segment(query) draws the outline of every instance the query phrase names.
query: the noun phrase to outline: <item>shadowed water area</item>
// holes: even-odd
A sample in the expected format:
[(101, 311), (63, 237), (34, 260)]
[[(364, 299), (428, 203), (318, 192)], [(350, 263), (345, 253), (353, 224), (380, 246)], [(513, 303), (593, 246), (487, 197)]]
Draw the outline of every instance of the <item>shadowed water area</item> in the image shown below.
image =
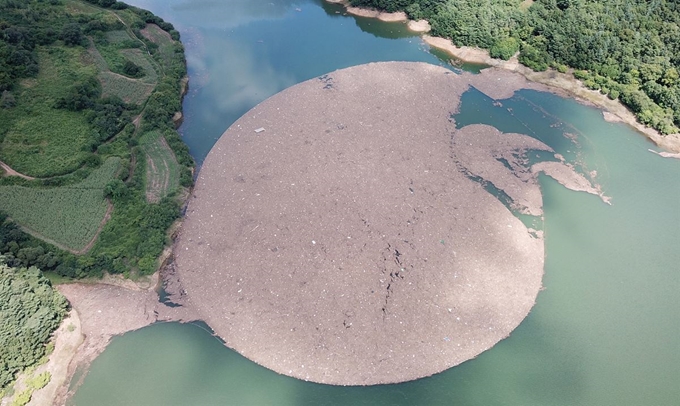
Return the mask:
[[(604, 193), (612, 198), (612, 207), (595, 196), (568, 190), (549, 177), (539, 176), (544, 198), (545, 275), (535, 308), (510, 337), (473, 360), (429, 378), (401, 384), (366, 387), (337, 387), (310, 383), (276, 374), (251, 362), (223, 346), (203, 325), (170, 323), (155, 325), (115, 338), (109, 348), (95, 361), (71, 403), (81, 405), (329, 404), (443, 404), (572, 405), (576, 404), (675, 405), (679, 401), (680, 349), (679, 289), (680, 237), (680, 161), (662, 158), (647, 151), (651, 144), (624, 125), (603, 122), (601, 111), (546, 93), (523, 89), (499, 105), (480, 92), (471, 90), (463, 94), (455, 125), (488, 124), (503, 132), (532, 135), (558, 152), (585, 174), (594, 170)], [(342, 8), (316, 2), (218, 1), (151, 1), (130, 2), (150, 9), (177, 26), (186, 47), (192, 86), (184, 104), (186, 121), (180, 130), (197, 160), (201, 161), (225, 129), (253, 106), (282, 89), (333, 70), (373, 61), (404, 60), (446, 64), (415, 37), (409, 37), (400, 25), (342, 16)]]

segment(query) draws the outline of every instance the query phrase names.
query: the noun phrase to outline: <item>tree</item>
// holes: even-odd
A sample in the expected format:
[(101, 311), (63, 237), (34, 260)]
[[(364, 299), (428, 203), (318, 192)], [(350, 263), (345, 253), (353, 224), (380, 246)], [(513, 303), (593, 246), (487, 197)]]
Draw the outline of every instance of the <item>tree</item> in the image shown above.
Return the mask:
[(66, 45), (72, 46), (81, 45), (84, 39), (84, 36), (81, 29), (79, 24), (75, 23), (70, 23), (63, 26), (61, 33), (61, 38)]

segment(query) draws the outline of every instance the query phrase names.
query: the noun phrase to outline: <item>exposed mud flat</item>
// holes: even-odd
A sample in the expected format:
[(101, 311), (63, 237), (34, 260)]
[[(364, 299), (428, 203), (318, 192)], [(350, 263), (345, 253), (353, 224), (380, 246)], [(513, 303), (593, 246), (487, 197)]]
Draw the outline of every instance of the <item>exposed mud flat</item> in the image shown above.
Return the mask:
[[(65, 296), (76, 311), (72, 316), (76, 318), (76, 322), (68, 322), (77, 327), (76, 332), (83, 337), (82, 343), (72, 348), (75, 353), (67, 359), (68, 368), (60, 379), (64, 383), (55, 393), (55, 398), (43, 404), (61, 405), (66, 403), (66, 399), (78, 388), (80, 382), (69, 383), (77, 368), (87, 369), (92, 361), (106, 348), (112, 337), (130, 331), (138, 329), (159, 321), (191, 321), (197, 319), (189, 307), (182, 306), (170, 307), (160, 302), (155, 289), (158, 274), (155, 274), (150, 283), (138, 284), (128, 280), (108, 276), (102, 283), (91, 284), (81, 283), (58, 285), (58, 290)], [(167, 278), (172, 278), (171, 271)], [(80, 379), (85, 378), (85, 373)]]
[(473, 177), (497, 183), (518, 205), (537, 215), (542, 205), (535, 176), (523, 156), (528, 150), (550, 148), (523, 134), (503, 134), (489, 126), (473, 126), (457, 129), (451, 115), (457, 111), (461, 95), (472, 85), (498, 97), (509, 97), (516, 89), (529, 85), (523, 76), (509, 72), (457, 75), (443, 68), (421, 63), (392, 62), (363, 65), (340, 70), (286, 89), (252, 109), (228, 129), (213, 148), (201, 169), (175, 249), (177, 272), (188, 303), (229, 346), (254, 361), (283, 374), (316, 382), (344, 385), (366, 385), (407, 381), (434, 374), (479, 355), (507, 336), (529, 313), (541, 285), (544, 255), (542, 235), (529, 229)]

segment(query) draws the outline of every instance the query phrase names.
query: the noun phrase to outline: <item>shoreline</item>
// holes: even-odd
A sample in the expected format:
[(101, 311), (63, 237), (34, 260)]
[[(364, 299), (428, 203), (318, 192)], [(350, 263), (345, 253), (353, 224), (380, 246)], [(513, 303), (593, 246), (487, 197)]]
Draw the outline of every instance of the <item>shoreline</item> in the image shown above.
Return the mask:
[(395, 12), (388, 12), (375, 9), (352, 6), (348, 0), (326, 0), (326, 2), (333, 4), (338, 4), (344, 6), (348, 14), (361, 17), (370, 18), (375, 18), (384, 22), (402, 22), (406, 23), (409, 30), (420, 33), (425, 33), (430, 31), (431, 27), (428, 21), (423, 19), (418, 21), (409, 19), (407, 14), (403, 11)]
[[(530, 81), (544, 85), (552, 92), (561, 96), (572, 98), (579, 102), (603, 109), (603, 118), (609, 122), (620, 122), (628, 124), (656, 145), (671, 154), (680, 154), (680, 133), (676, 134), (663, 135), (657, 131), (640, 123), (632, 112), (618, 100), (612, 100), (597, 91), (586, 88), (582, 83), (571, 74), (572, 69), (567, 73), (560, 73), (553, 69), (542, 72), (536, 72), (518, 62), (517, 54), (507, 61), (491, 58), (488, 51), (479, 48), (463, 46), (459, 47), (455, 45), (448, 39), (424, 34), (420, 37), (427, 45), (444, 51), (460, 61), (469, 63), (486, 64), (493, 68), (509, 70), (520, 74)], [(424, 20), (416, 22), (409, 19), (404, 12), (392, 13), (382, 12), (378, 10), (354, 7), (349, 4), (348, 0), (324, 0), (329, 3), (343, 5), (349, 14), (365, 17), (371, 17), (390, 22), (408, 22), (409, 28), (416, 32), (429, 32), (429, 23)], [(411, 28), (422, 26), (422, 21), (426, 22), (428, 30), (422, 30)], [(657, 154), (666, 158), (668, 154)]]
[(618, 100), (612, 100), (600, 92), (586, 88), (583, 84), (570, 73), (561, 73), (551, 69), (541, 72), (536, 72), (525, 66), (520, 64), (516, 56), (507, 61), (491, 58), (487, 50), (463, 46), (459, 47), (454, 45), (450, 40), (444, 38), (422, 35), (423, 41), (430, 46), (447, 52), (455, 58), (464, 62), (485, 64), (493, 68), (508, 70), (519, 73), (530, 81), (544, 85), (552, 92), (562, 96), (570, 97), (579, 102), (603, 109), (603, 118), (609, 122), (621, 122), (629, 125), (638, 131), (657, 146), (672, 153), (680, 153), (680, 134), (662, 135), (657, 131), (640, 123), (632, 112)]
[[(112, 338), (147, 326), (159, 322), (187, 322), (199, 319), (195, 313), (181, 303), (181, 298), (169, 291), (170, 298), (180, 306), (170, 307), (160, 302), (156, 289), (159, 283), (172, 282), (173, 273), (163, 269), (148, 277), (135, 281), (112, 275), (105, 275), (101, 280), (94, 282), (80, 282), (56, 285), (56, 289), (66, 297), (72, 308), (52, 337), (55, 347), (47, 362), (39, 367), (36, 372), (49, 371), (52, 377), (47, 386), (34, 392), (30, 405), (37, 406), (64, 405), (75, 392), (86, 376), (91, 362), (106, 349)], [(84, 371), (77, 383), (72, 381), (77, 371)]]
[[(505, 61), (491, 58), (486, 50), (468, 47), (457, 47), (445, 38), (422, 35), (422, 40), (430, 46), (446, 51), (455, 58), (465, 62), (486, 64), (494, 68), (503, 69), (519, 73), (529, 81), (543, 85), (551, 91), (562, 96), (571, 97), (580, 102), (602, 108), (604, 119), (609, 122), (622, 122), (632, 126), (659, 147), (671, 152), (649, 151), (663, 157), (680, 158), (680, 134), (662, 135), (656, 131), (639, 123), (633, 114), (617, 100), (611, 100), (599, 92), (585, 88), (579, 80), (569, 73), (560, 73), (556, 71), (535, 72), (520, 64), (515, 57)], [(63, 338), (69, 324), (78, 326), (67, 334), (78, 334), (80, 339), (76, 347), (70, 350), (62, 348), (66, 352), (68, 357), (56, 362), (54, 367), (65, 369), (64, 375), (53, 373), (52, 379), (46, 387), (35, 392), (34, 397), (30, 404), (42, 405), (63, 404), (71, 394), (68, 389), (76, 369), (91, 362), (105, 349), (113, 336), (133, 331), (158, 321), (189, 321), (194, 319), (185, 319), (168, 316), (164, 319), (157, 313), (154, 320), (142, 325), (116, 332), (104, 334), (105, 340), (99, 340), (93, 348), (85, 345), (91, 337), (85, 336), (77, 306), (82, 306), (82, 298), (68, 298), (73, 308), (54, 334), (55, 343)], [(411, 24), (416, 22), (408, 19), (405, 13), (389, 13), (349, 6), (347, 0), (324, 0), (329, 3), (345, 5), (348, 13), (357, 16), (375, 18), (387, 22), (408, 22), (409, 28), (417, 32), (428, 32), (429, 30), (412, 29)], [(99, 288), (121, 289), (125, 291), (140, 292), (155, 298), (157, 305), (168, 307), (159, 302), (154, 287), (141, 287), (135, 282), (125, 280), (113, 282), (112, 278), (94, 283), (84, 284), (72, 284), (86, 287), (86, 290), (95, 291)], [(55, 344), (55, 351), (46, 365), (51, 365), (53, 356), (59, 352), (59, 344)], [(150, 321), (149, 311), (152, 316), (156, 310), (144, 308), (144, 313)], [(153, 275), (158, 278), (159, 271)], [(91, 348), (92, 352), (84, 352)], [(46, 396), (42, 395), (45, 390)]]

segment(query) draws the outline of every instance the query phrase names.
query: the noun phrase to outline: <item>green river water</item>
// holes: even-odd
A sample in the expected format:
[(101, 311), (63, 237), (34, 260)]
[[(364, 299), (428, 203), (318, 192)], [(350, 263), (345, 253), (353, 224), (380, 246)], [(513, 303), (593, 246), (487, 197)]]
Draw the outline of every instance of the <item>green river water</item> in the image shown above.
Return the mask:
[[(459, 114), (455, 118), (459, 125), (482, 123), (492, 125), (505, 132), (519, 132), (537, 137), (586, 170), (597, 170), (597, 179), (613, 204), (607, 206), (596, 196), (569, 191), (548, 177), (539, 177), (544, 196), (546, 256), (544, 286), (531, 313), (511, 336), (475, 359), (437, 375), (408, 383), (367, 387), (337, 387), (315, 384), (282, 376), (253, 363), (223, 346), (202, 324), (160, 323), (113, 339), (111, 345), (95, 360), (70, 404), (78, 405), (599, 405), (680, 405), (680, 160), (665, 159), (647, 151), (656, 147), (626, 125), (605, 122), (600, 111), (548, 93), (524, 90), (497, 106), (475, 89), (464, 94)], [(202, 161), (216, 140), (229, 125), (256, 104), (288, 86), (340, 68), (373, 61), (402, 60), (448, 65), (446, 55), (432, 51), (400, 24), (346, 16), (341, 7), (317, 1), (245, 0), (134, 0), (129, 3), (151, 10), (177, 26), (185, 43), (190, 75), (190, 91), (184, 102), (185, 121), (180, 130), (198, 162)], [(572, 133), (575, 143), (562, 135)]]

